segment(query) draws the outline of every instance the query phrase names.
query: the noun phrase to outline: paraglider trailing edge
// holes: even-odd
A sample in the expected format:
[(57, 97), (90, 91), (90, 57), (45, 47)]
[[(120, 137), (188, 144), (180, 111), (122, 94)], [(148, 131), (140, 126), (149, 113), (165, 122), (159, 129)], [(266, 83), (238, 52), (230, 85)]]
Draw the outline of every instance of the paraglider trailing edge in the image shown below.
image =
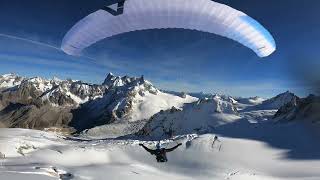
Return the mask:
[(105, 5), (97, 11), (90, 14), (77, 23), (67, 32), (62, 41), (61, 48), (66, 54), (77, 56), (81, 55), (82, 50), (104, 39), (117, 35), (134, 31), (154, 29), (187, 29), (210, 33), (225, 37), (238, 42), (254, 51), (260, 57), (266, 57), (272, 54), (276, 49), (276, 43), (272, 35), (258, 22), (243, 12), (223, 4), (209, 0), (109, 0)]

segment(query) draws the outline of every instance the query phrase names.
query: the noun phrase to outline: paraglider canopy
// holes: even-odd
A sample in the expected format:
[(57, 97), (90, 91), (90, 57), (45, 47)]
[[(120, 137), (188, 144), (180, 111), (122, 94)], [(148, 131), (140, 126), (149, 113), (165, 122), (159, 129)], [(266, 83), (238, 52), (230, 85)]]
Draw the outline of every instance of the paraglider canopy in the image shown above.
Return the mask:
[(166, 29), (173, 28), (194, 30), (216, 34), (234, 40), (251, 49), (260, 57), (266, 57), (272, 54), (276, 49), (276, 45), (274, 39), (270, 33), (258, 22), (244, 13), (226, 5), (209, 0), (112, 0), (101, 9), (89, 15), (73, 26), (65, 36), (62, 43), (61, 48), (67, 54), (76, 56), (80, 55), (82, 50), (101, 40), (117, 35), (133, 31), (153, 29)]

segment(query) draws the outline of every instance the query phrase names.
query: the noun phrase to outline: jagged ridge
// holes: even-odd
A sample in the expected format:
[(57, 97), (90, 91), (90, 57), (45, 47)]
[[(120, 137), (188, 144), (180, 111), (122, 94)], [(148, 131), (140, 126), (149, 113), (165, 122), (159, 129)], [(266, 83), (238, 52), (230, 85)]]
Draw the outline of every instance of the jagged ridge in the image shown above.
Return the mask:
[(190, 96), (184, 98), (161, 92), (142, 76), (140, 78), (124, 76), (125, 77), (114, 76), (110, 72), (102, 85), (90, 84), (79, 81), (69, 80), (60, 80), (56, 78), (49, 80), (40, 77), (28, 78), (22, 77), (12, 74), (0, 76), (0, 113), (1, 123), (11, 127), (34, 128), (41, 129), (53, 126), (62, 127), (74, 127), (79, 131), (97, 126), (113, 123), (126, 122), (131, 122), (148, 119), (153, 115), (161, 110), (166, 110), (173, 106), (180, 107), (185, 103), (196, 101), (197, 99)]

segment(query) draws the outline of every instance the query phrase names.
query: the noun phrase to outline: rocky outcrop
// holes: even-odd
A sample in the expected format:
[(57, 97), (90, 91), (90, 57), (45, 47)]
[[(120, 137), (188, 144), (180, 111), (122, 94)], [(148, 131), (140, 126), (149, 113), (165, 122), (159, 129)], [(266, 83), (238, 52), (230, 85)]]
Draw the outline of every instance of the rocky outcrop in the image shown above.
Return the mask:
[(319, 123), (320, 121), (320, 97), (314, 95), (310, 95), (306, 98), (296, 98), (280, 108), (277, 112), (274, 117), (274, 120), (278, 122), (299, 121), (305, 120), (309, 121), (313, 123)]
[(10, 104), (0, 112), (1, 122), (5, 127), (25, 128), (34, 129), (42, 129), (50, 127), (60, 127), (67, 128), (69, 123), (72, 118), (72, 114), (70, 113), (70, 109), (66, 108), (58, 107), (54, 107), (47, 105), (39, 107), (32, 105), (14, 104)]

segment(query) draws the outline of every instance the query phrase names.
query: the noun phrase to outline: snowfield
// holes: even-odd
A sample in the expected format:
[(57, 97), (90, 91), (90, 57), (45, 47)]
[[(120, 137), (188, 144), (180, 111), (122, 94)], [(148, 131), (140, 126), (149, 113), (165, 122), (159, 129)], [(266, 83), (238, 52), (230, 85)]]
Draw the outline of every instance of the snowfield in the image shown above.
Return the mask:
[[(276, 125), (268, 121), (258, 120), (253, 123), (242, 118), (241, 120), (224, 125), (216, 129), (219, 140), (213, 143), (214, 134), (191, 134), (177, 136), (171, 139), (162, 140), (163, 144), (170, 148), (180, 142), (184, 144), (175, 151), (168, 154), (169, 162), (162, 164), (157, 163), (154, 157), (137, 145), (143, 143), (152, 148), (156, 142), (131, 139), (113, 139), (89, 140), (72, 137), (68, 138), (52, 133), (34, 130), (16, 129), (0, 129), (0, 152), (6, 155), (5, 159), (1, 159), (0, 179), (21, 180), (49, 180), (60, 179), (67, 180), (71, 179), (84, 180), (117, 179), (155, 179), (191, 179), (266, 180), (320, 180), (320, 159), (319, 142), (313, 134), (301, 124)], [(267, 115), (271, 112), (263, 113), (254, 111), (252, 117)], [(251, 116), (248, 111), (245, 116)]]
[[(143, 76), (139, 78), (119, 77), (109, 74), (102, 85), (91, 85), (77, 81), (46, 80), (41, 78), (32, 78), (26, 79), (12, 74), (0, 76), (0, 89), (4, 89), (2, 97), (5, 101), (0, 105), (0, 109), (5, 108), (0, 114), (9, 119), (11, 124), (20, 123), (28, 126), (2, 126), (13, 127), (41, 128), (47, 131), (20, 129), (0, 129), (0, 180), (104, 180), (121, 180), (125, 179), (136, 180), (161, 180), (165, 179), (186, 180), (320, 180), (320, 173), (319, 108), (320, 97), (312, 96), (301, 99), (288, 91), (268, 100), (257, 97), (249, 98), (235, 98), (218, 94), (212, 95), (199, 94), (199, 98), (182, 93), (166, 93), (157, 89), (149, 82), (145, 80)], [(27, 105), (31, 99), (48, 101), (50, 106), (43, 106), (45, 111), (50, 110), (54, 105), (63, 109), (68, 108), (71, 104), (75, 108), (80, 108), (78, 113), (73, 114), (78, 122), (72, 125), (81, 128), (77, 137), (59, 134), (61, 128), (69, 125), (71, 121), (67, 118), (64, 123), (50, 123), (61, 117), (67, 117), (68, 113), (57, 114), (51, 113), (47, 114), (37, 113), (40, 120), (34, 118), (36, 111), (30, 111), (30, 117), (18, 106), (9, 106), (8, 102), (19, 102)], [(153, 149), (160, 138), (164, 147), (170, 148), (179, 143), (183, 143), (179, 148), (168, 154), (168, 163), (157, 163), (155, 158), (138, 145), (142, 143)], [(33, 125), (43, 122), (50, 124), (43, 127)], [(19, 108), (11, 112), (10, 108)], [(48, 132), (56, 129), (56, 133)], [(10, 111), (5, 111), (8, 106)]]

